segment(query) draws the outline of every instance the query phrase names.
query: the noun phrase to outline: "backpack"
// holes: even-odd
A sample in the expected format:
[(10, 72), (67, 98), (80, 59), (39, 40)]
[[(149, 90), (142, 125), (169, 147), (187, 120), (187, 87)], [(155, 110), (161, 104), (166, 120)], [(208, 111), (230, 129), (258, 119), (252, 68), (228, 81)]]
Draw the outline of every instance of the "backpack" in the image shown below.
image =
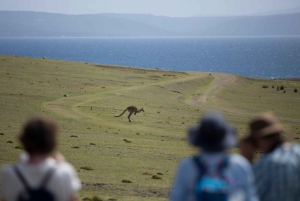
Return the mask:
[(229, 187), (229, 183), (225, 176), (224, 175), (224, 171), (227, 167), (228, 165), (229, 157), (227, 156), (214, 168), (216, 168), (214, 172), (212, 173), (208, 172), (208, 168), (207, 166), (201, 158), (197, 157), (193, 158), (194, 162), (199, 170), (200, 173), (194, 189), (197, 201), (228, 201)]
[(50, 179), (54, 171), (54, 169), (50, 169), (46, 174), (42, 180), (42, 181), (38, 188), (31, 188), (28, 184), (24, 177), (19, 170), (16, 165), (14, 168), (16, 173), (16, 174), (21, 181), (22, 183), (25, 187), (25, 191), (21, 192), (19, 196), (17, 197), (17, 201), (55, 201), (54, 195), (45, 188), (45, 187)]

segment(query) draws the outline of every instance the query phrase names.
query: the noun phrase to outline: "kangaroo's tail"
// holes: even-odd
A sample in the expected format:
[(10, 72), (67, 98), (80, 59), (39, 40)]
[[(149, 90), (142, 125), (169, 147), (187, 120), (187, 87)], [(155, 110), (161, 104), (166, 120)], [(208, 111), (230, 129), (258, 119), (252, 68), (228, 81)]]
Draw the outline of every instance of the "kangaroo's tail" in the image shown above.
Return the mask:
[(120, 115), (114, 117), (120, 117), (127, 111), (127, 107)]

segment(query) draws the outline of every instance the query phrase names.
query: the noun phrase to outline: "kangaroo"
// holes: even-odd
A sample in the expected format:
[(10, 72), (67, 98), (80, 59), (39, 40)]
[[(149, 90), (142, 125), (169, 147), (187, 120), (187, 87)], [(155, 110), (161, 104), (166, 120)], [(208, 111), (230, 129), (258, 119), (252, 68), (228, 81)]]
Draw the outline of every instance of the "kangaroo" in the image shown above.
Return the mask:
[(129, 114), (127, 118), (128, 118), (129, 122), (131, 122), (131, 119), (130, 118), (133, 113), (134, 113), (135, 116), (137, 112), (138, 113), (139, 113), (143, 111), (144, 113), (144, 109), (143, 108), (139, 109), (136, 109), (138, 108), (134, 106), (130, 106), (126, 108), (120, 115), (114, 117), (120, 117), (127, 111), (129, 111)]

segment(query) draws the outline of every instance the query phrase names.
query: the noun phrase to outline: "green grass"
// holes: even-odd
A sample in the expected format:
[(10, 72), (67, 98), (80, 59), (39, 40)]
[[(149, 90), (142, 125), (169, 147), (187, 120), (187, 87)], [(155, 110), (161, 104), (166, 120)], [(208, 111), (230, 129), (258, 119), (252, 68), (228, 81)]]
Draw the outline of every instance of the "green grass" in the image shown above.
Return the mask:
[[(299, 81), (253, 79), (227, 74), (191, 72), (190, 73), (120, 67), (94, 64), (8, 56), (0, 56), (0, 102), (1, 106), (0, 111), (0, 142), (1, 151), (0, 156), (1, 164), (12, 163), (16, 161), (21, 150), (16, 148), (17, 144), (17, 136), (25, 120), (33, 115), (47, 115), (57, 120), (60, 127), (60, 133), (59, 150), (76, 169), (80, 178), (83, 183), (83, 187), (79, 194), (81, 198), (92, 198), (98, 196), (105, 200), (113, 199), (122, 200), (166, 200), (178, 163), (183, 158), (193, 154), (198, 151), (186, 144), (186, 130), (192, 125), (198, 122), (200, 115), (211, 110), (219, 110), (238, 128), (240, 136), (247, 134), (247, 124), (250, 118), (256, 113), (269, 110), (274, 111), (282, 120), (286, 127), (285, 131), (287, 139), (296, 140), (300, 133), (300, 116), (299, 112), (300, 93), (294, 93), (294, 88), (299, 88)], [(143, 107), (145, 111), (131, 116), (132, 123), (128, 121), (126, 112), (122, 117), (116, 118), (125, 108), (134, 104), (139, 108)], [(286, 92), (275, 90), (282, 85), (286, 87)], [(220, 80), (230, 78), (228, 82), (216, 84)], [(123, 179), (134, 183), (122, 183)], [(153, 175), (162, 179), (152, 179)], [(6, 143), (11, 140), (16, 143)], [(268, 88), (261, 87), (268, 84)]]

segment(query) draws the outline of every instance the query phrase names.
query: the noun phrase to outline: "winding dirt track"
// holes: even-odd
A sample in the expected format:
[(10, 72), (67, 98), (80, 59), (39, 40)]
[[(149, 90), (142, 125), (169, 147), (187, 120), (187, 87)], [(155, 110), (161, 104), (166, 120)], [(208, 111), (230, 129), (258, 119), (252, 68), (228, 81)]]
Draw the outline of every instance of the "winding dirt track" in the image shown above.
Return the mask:
[(209, 107), (205, 105), (208, 95), (212, 92), (217, 90), (223, 86), (235, 80), (235, 78), (233, 75), (225, 74), (215, 74), (214, 76), (216, 80), (213, 84), (213, 85), (208, 88), (203, 95), (197, 96), (193, 99), (191, 101), (191, 105), (198, 107), (200, 107), (208, 109), (214, 109)]
[[(215, 80), (213, 84), (206, 90), (204, 94), (197, 96), (194, 97), (190, 102), (191, 105), (195, 107), (199, 107), (205, 109), (209, 111), (213, 111), (218, 112), (225, 113), (233, 115), (248, 117), (253, 117), (254, 114), (242, 112), (231, 112), (223, 110), (216, 110), (215, 108), (211, 107), (209, 107), (206, 103), (208, 96), (213, 92), (219, 89), (232, 82), (236, 79), (234, 75), (226, 74), (214, 74)], [(281, 117), (277, 117), (282, 121), (283, 121), (291, 123), (300, 123), (300, 119), (296, 119)]]

